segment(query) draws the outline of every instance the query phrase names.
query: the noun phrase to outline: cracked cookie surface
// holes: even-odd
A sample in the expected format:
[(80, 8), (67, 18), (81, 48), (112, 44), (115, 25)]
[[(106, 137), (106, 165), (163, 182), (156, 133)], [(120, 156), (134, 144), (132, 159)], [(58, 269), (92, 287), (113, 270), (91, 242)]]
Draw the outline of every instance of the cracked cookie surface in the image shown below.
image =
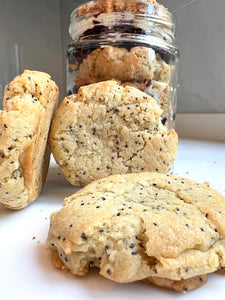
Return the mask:
[(173, 129), (169, 130), (162, 124), (161, 119), (162, 112), (155, 100), (146, 94), (133, 87), (128, 86), (124, 87), (115, 81), (107, 81), (80, 88), (77, 94), (66, 97), (61, 104), (57, 111), (52, 124), (49, 141), (52, 152), (60, 168), (69, 182), (76, 186), (85, 185), (94, 180), (105, 177), (112, 174), (140, 172), (145, 171), (156, 171), (164, 173), (168, 172), (172, 168), (177, 152), (177, 146), (178, 138), (176, 133)]
[(0, 202), (6, 206), (13, 209), (19, 209), (28, 205), (36, 199), (42, 190), (46, 177), (49, 163), (50, 151), (47, 145), (48, 134), (52, 117), (58, 102), (58, 88), (55, 83), (48, 74), (42, 72), (25, 70), (24, 73), (16, 77), (8, 85), (5, 90), (3, 102), (4, 109), (0, 112)]
[(134, 174), (113, 175), (90, 184), (83, 189), (65, 199), (62, 210), (52, 214), (47, 244), (52, 251), (55, 264), (61, 268), (67, 268), (76, 275), (85, 275), (90, 267), (98, 267), (102, 276), (117, 282), (131, 282), (141, 280), (180, 291), (187, 291), (200, 286), (206, 282), (207, 274), (225, 268), (225, 198), (205, 183), (201, 184), (184, 178), (156, 173), (138, 173)]

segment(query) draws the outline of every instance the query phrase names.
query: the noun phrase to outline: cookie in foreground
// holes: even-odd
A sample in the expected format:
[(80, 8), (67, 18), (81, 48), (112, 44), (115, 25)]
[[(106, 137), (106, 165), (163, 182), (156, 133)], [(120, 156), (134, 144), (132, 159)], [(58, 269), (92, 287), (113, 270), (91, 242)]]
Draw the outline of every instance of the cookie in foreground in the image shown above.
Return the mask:
[(85, 185), (95, 180), (114, 174), (135, 173), (140, 172), (155, 171), (163, 173), (170, 172), (177, 154), (177, 150), (178, 138), (176, 133), (173, 129), (169, 130), (162, 123), (162, 111), (156, 101), (145, 93), (133, 87), (129, 86), (124, 87), (116, 81), (111, 80), (89, 85), (80, 88), (78, 93), (65, 98), (58, 109), (53, 120), (49, 137), (49, 141), (51, 149), (57, 163), (69, 182), (76, 186)]
[(5, 90), (3, 102), (3, 109), (0, 113), (0, 202), (6, 206), (13, 209), (19, 209), (25, 207), (34, 201), (40, 193), (43, 187), (47, 174), (49, 164), (50, 152), (47, 142), (51, 119), (58, 103), (58, 87), (48, 74), (42, 72), (25, 70), (24, 73), (16, 77), (8, 85)]
[(60, 268), (67, 268), (76, 275), (82, 276), (86, 274), (91, 266), (99, 268), (101, 275), (111, 280), (122, 283), (142, 281), (181, 291), (187, 291), (197, 288), (206, 282), (207, 274), (225, 269), (225, 198), (206, 184), (199, 184), (189, 179), (156, 173), (132, 173), (134, 174), (115, 175), (96, 181), (69, 197), (65, 199), (62, 209), (52, 214), (47, 242), (48, 246), (52, 251), (53, 262)]

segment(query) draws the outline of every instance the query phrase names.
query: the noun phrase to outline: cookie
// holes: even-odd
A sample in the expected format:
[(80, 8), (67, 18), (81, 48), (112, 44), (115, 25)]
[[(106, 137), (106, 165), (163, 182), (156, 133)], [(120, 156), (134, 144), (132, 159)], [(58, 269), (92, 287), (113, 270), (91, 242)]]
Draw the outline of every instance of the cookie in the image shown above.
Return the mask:
[(124, 87), (115, 81), (105, 81), (80, 88), (78, 93), (65, 98), (58, 109), (52, 123), (49, 139), (49, 143), (53, 154), (57, 163), (69, 182), (76, 186), (85, 185), (94, 180), (105, 177), (112, 174), (117, 174), (147, 171), (157, 171), (162, 173), (166, 173), (170, 171), (176, 158), (178, 138), (176, 133), (173, 129), (169, 130), (162, 124), (161, 119), (162, 111), (153, 98), (133, 87), (129, 86)]
[(48, 74), (36, 71), (25, 70), (23, 74), (15, 77), (13, 81), (9, 83), (5, 90), (3, 102), (3, 109), (0, 113), (0, 202), (7, 207), (14, 209), (19, 209), (28, 205), (36, 199), (42, 190), (46, 177), (49, 163), (50, 151), (47, 145), (47, 140), (52, 117), (57, 105), (58, 99), (58, 88)]
[(129, 85), (137, 88), (142, 91), (143, 91), (149, 95), (156, 100), (163, 112), (162, 114), (163, 122), (164, 125), (168, 125), (168, 121), (170, 121), (170, 111), (174, 104), (171, 96), (170, 91), (169, 84), (163, 82), (159, 82), (157, 81), (153, 80), (151, 81), (147, 81), (143, 83), (133, 83), (127, 82), (122, 85), (124, 86)]
[(160, 55), (156, 54), (152, 48), (139, 46), (134, 47), (129, 50), (123, 48), (108, 46), (107, 47), (95, 49), (85, 58), (79, 66), (75, 65), (71, 66), (71, 69), (79, 69), (79, 75), (73, 79), (77, 87), (93, 83), (112, 79), (116, 79), (122, 82), (127, 82), (127, 81), (140, 83), (148, 82), (152, 80), (168, 83), (170, 82), (171, 72), (170, 66), (160, 58)]
[(166, 121), (171, 119), (170, 112), (172, 106), (168, 103), (171, 101), (170, 97), (169, 88), (172, 71), (172, 67), (168, 64), (151, 48), (138, 46), (134, 47), (129, 50), (123, 48), (108, 46), (107, 47), (95, 49), (79, 64), (70, 64), (70, 72), (76, 71), (76, 74), (74, 78), (74, 83), (77, 89), (78, 87), (111, 79), (115, 79), (119, 81), (124, 85), (131, 85), (147, 93), (154, 98), (163, 110), (163, 116)]
[(135, 174), (113, 175), (92, 183), (76, 193), (65, 199), (62, 209), (52, 214), (47, 243), (53, 254), (53, 260), (59, 268), (67, 268), (76, 275), (82, 276), (86, 274), (91, 266), (99, 268), (101, 275), (116, 282), (126, 283), (140, 280), (180, 291), (187, 291), (199, 287), (207, 281), (207, 274), (225, 269), (225, 198), (205, 183), (199, 184), (191, 180), (175, 176), (156, 173), (137, 173)]

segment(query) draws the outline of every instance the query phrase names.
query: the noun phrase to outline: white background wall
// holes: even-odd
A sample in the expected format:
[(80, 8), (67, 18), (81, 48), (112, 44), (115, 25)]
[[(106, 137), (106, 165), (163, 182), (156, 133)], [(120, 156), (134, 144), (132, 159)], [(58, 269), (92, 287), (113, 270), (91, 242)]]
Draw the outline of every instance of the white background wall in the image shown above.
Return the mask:
[[(166, 5), (174, 14), (177, 25), (177, 42), (180, 53), (178, 103), (178, 112), (187, 113), (193, 112), (198, 113), (225, 113), (225, 107), (224, 85), (225, 77), (225, 60), (224, 56), (225, 50), (225, 0), (159, 0), (159, 2)], [(71, 12), (77, 5), (86, 2), (81, 0), (0, 0), (0, 44), (11, 43), (18, 43), (23, 46), (24, 68), (34, 69), (49, 72), (59, 85), (61, 92), (61, 99), (65, 94), (65, 56), (66, 47), (70, 39), (68, 32), (69, 16)], [(64, 90), (62, 87), (64, 83)]]

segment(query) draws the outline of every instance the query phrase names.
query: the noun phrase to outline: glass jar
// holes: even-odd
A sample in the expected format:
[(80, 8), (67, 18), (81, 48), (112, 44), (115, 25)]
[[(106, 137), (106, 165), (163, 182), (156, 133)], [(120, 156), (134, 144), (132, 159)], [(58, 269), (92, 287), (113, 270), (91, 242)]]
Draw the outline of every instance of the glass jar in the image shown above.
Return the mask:
[(69, 31), (73, 41), (68, 47), (67, 54), (67, 90), (68, 94), (76, 93), (80, 86), (86, 85), (106, 80), (113, 79), (119, 80), (124, 85), (131, 85), (145, 92), (154, 98), (163, 110), (162, 121), (168, 128), (174, 128), (175, 124), (176, 100), (177, 74), (178, 52), (175, 42), (175, 27), (172, 15), (167, 9), (151, 0), (153, 3), (135, 0), (100, 0), (89, 2), (80, 6), (73, 11), (71, 15), (71, 20)]

